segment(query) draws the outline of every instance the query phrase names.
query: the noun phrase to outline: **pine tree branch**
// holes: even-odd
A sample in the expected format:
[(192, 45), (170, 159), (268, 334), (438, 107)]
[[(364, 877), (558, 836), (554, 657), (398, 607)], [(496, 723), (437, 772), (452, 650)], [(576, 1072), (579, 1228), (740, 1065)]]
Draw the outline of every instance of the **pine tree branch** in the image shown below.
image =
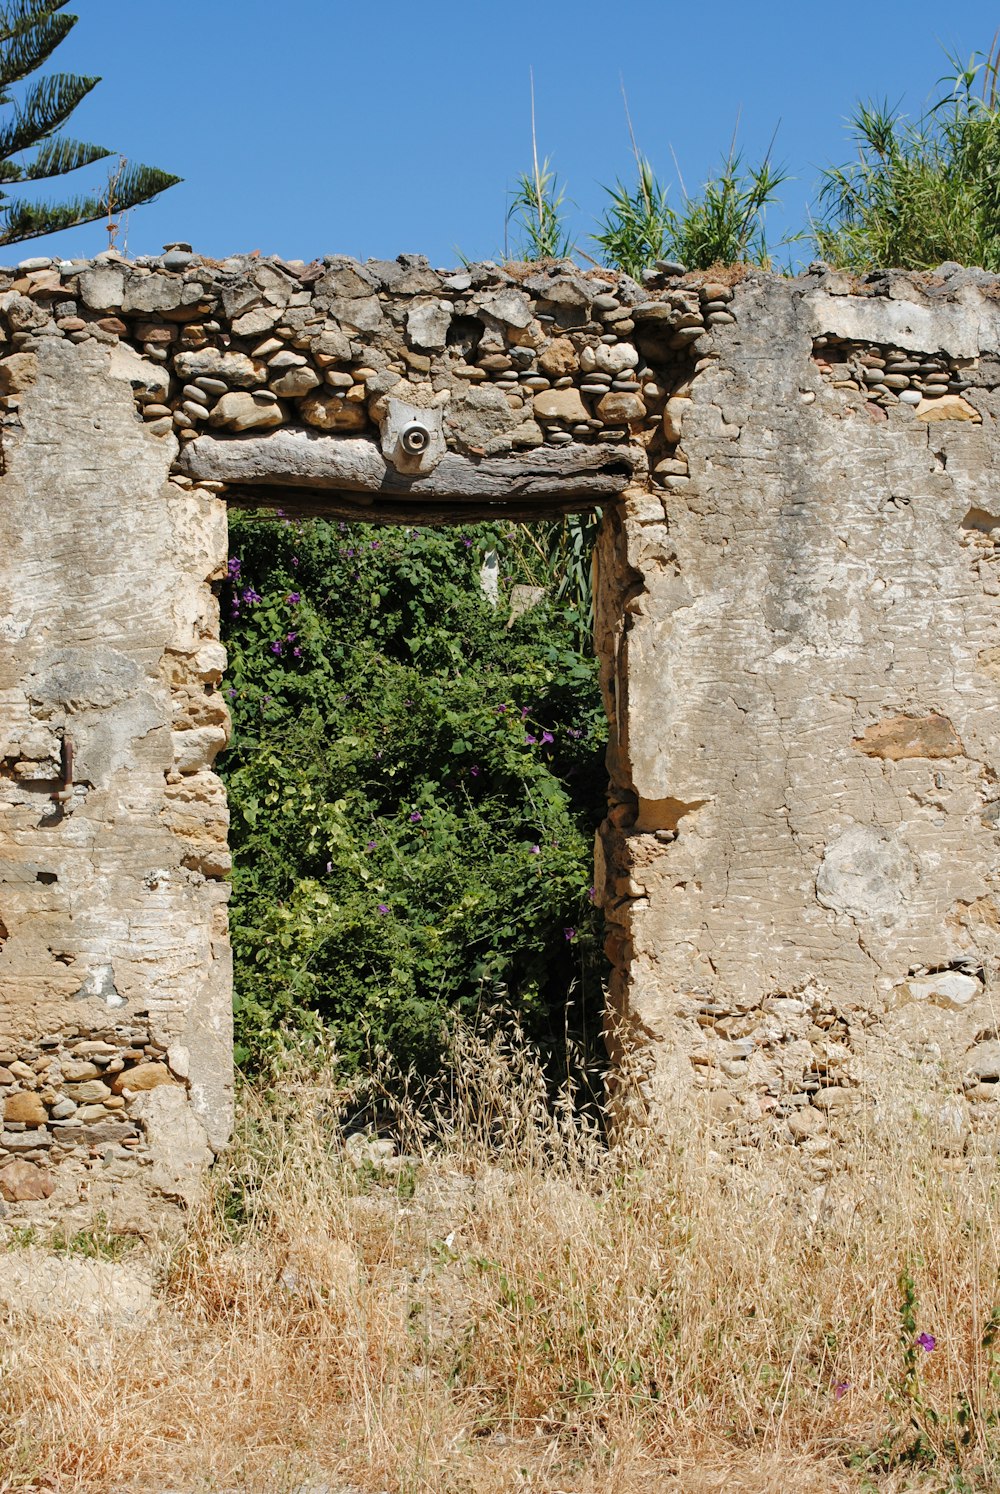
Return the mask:
[[(6, 0), (0, 6), (0, 46), (17, 37), (65, 7), (67, 0)], [(74, 25), (78, 18), (70, 15), (67, 19)]]
[(16, 108), (14, 118), (0, 127), (0, 160), (14, 155), (39, 144), (63, 124), (76, 107), (101, 79), (97, 77), (83, 77), (65, 74), (54, 74), (30, 86)]
[(104, 198), (79, 198), (63, 205), (31, 203), (23, 199), (11, 198), (3, 206), (4, 225), (0, 233), (0, 246), (42, 236), (101, 219), (107, 215), (107, 204)]
[(113, 153), (101, 146), (75, 141), (61, 136), (42, 144), (33, 160), (25, 166), (18, 180), (41, 180), (64, 174), (108, 157)]
[[(29, 83), (15, 99), (9, 90), (36, 72), (75, 25), (77, 17), (63, 11), (67, 0), (0, 0), (0, 104), (10, 110), (0, 127), (0, 184), (42, 181), (61, 176), (106, 158), (112, 153), (103, 146), (58, 136), (57, 131), (101, 79), (57, 72)], [(0, 246), (22, 241), (113, 216), (152, 199), (180, 178), (146, 166), (125, 167), (124, 159), (118, 174), (110, 178), (102, 194), (75, 197), (64, 203), (40, 203), (0, 192)], [(32, 151), (28, 160), (11, 159)]]
[(181, 179), (153, 168), (138, 165), (125, 170), (115, 185), (113, 201), (109, 203), (108, 196), (77, 198), (66, 204), (40, 204), (13, 197), (1, 206), (5, 224), (0, 232), (0, 246), (42, 236), (105, 218), (111, 212), (122, 212), (151, 200), (161, 192), (178, 183)]
[(0, 93), (7, 102), (5, 90), (37, 70), (65, 38), (76, 22), (76, 18), (69, 15), (45, 17), (6, 40), (0, 40)]

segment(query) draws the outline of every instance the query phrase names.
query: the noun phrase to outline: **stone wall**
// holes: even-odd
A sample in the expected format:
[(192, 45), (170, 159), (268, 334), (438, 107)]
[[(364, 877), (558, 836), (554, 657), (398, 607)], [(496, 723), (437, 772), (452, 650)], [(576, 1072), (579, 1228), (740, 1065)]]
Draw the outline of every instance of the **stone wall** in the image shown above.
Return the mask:
[(1000, 1061), (991, 1008), (998, 931), (994, 746), (1000, 504), (991, 475), (1000, 370), (1000, 290), (991, 278), (947, 268), (937, 276), (693, 276), (666, 264), (644, 282), (561, 264), (438, 272), (414, 255), (393, 262), (202, 260), (180, 245), (156, 260), (30, 261), (0, 275), (0, 371), (4, 452), (0, 624), (4, 640), (0, 755), (0, 1192), (14, 1200), (56, 1189), (52, 1205), (108, 1194), (137, 1176), (151, 1197), (184, 1198), (230, 1128), (229, 956), (225, 933), (226, 808), (212, 762), (228, 738), (214, 585), (225, 573), (225, 502), (410, 523), (504, 514), (528, 518), (600, 504), (606, 516), (598, 557), (598, 642), (610, 727), (610, 808), (597, 845), (612, 974), (608, 1040), (639, 1080), (627, 1093), (653, 1115), (699, 1091), (726, 1123), (799, 1141), (822, 1171), (839, 1125), (869, 1095), (912, 1098), (931, 1071), (953, 1090), (942, 1124), (952, 1145), (989, 1132)]
[(748, 275), (731, 303), (736, 317), (672, 410), (688, 472), (666, 480), (660, 516), (651, 502), (607, 527), (602, 558), (620, 590), (605, 599), (603, 654), (614, 677), (613, 805), (602, 835), (619, 1039), (640, 1056), (641, 1092), (654, 1110), (698, 1091), (739, 1135), (770, 1134), (803, 1145), (820, 1174), (835, 1163), (837, 1135), (867, 1107), (867, 1123), (901, 1117), (953, 1151), (997, 1142), (1000, 1059), (995, 1004), (998, 942), (998, 626), (1000, 502), (996, 471), (1000, 378), (1000, 283), (973, 271), (930, 276), (875, 275), (860, 283), (823, 271), (792, 281)]

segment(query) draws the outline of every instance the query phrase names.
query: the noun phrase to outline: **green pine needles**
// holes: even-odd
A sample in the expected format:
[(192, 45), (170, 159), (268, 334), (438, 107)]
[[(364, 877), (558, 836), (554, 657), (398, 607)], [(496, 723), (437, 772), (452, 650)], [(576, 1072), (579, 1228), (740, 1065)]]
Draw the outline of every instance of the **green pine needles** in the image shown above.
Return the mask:
[(34, 201), (2, 190), (11, 184), (48, 181), (109, 157), (113, 153), (101, 146), (77, 141), (57, 133), (100, 78), (55, 72), (27, 83), (15, 96), (12, 90), (36, 73), (70, 32), (78, 18), (63, 11), (67, 0), (8, 0), (0, 5), (0, 190), (0, 245), (19, 242), (108, 217), (146, 202), (181, 179), (154, 168), (127, 164), (113, 174), (104, 194), (77, 196), (60, 203)]

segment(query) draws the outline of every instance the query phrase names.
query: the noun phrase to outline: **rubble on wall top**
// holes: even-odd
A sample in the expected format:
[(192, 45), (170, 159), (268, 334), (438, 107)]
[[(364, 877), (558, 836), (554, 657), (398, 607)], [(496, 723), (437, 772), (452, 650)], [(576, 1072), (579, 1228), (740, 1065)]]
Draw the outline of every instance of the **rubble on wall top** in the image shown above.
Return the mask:
[[(425, 500), (477, 496), (487, 505), (510, 493), (514, 462), (525, 503), (606, 496), (639, 481), (672, 492), (689, 479), (675, 398), (687, 398), (692, 380), (718, 361), (730, 339), (748, 334), (763, 301), (782, 297), (816, 338), (855, 348), (859, 358), (881, 348), (887, 383), (838, 372), (848, 358), (828, 360), (843, 389), (867, 389), (888, 407), (963, 390), (964, 370), (949, 366), (955, 388), (898, 366), (910, 353), (968, 361), (985, 346), (1000, 347), (1000, 279), (947, 263), (933, 273), (890, 271), (854, 276), (817, 263), (796, 279), (741, 265), (698, 272), (661, 260), (638, 281), (609, 268), (580, 268), (570, 259), (436, 268), (421, 254), (363, 261), (335, 254), (308, 262), (250, 253), (216, 261), (177, 241), (158, 255), (129, 260), (111, 249), (91, 259), (28, 258), (0, 273), (0, 403), (5, 423), (17, 423), (19, 393), (45, 340), (128, 346), (141, 355), (144, 371), (133, 378), (138, 415), (154, 435), (180, 444), (175, 470), (191, 478), (251, 487), (256, 502), (263, 487), (324, 488)], [(319, 435), (353, 438), (359, 449), (315, 440)], [(894, 387), (907, 374), (910, 393)]]

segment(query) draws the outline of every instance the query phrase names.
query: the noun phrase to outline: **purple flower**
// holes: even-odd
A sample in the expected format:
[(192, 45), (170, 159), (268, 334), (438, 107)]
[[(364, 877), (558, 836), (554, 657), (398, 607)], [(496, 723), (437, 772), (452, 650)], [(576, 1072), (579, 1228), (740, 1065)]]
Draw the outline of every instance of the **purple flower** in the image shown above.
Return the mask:
[(916, 1337), (916, 1344), (920, 1346), (926, 1353), (932, 1352), (936, 1346), (936, 1340), (934, 1336), (925, 1332), (923, 1332)]
[(292, 652), (294, 657), (298, 658), (302, 657), (302, 649), (299, 647), (295, 647)]
[(478, 765), (473, 765), (470, 769), (470, 775), (474, 777), (479, 775), (481, 770)]
[(286, 641), (290, 642), (294, 642), (297, 638), (297, 632), (292, 631), (286, 634)]
[(528, 719), (529, 711), (529, 707), (525, 706), (521, 708), (521, 716), (522, 720)]
[(366, 850), (371, 851), (376, 848), (377, 842), (375, 839), (370, 839), (366, 845)]
[(291, 563), (293, 567), (297, 567), (299, 564), (299, 559), (296, 555), (291, 558)]
[(274, 511), (278, 517), (285, 517), (285, 513), (284, 509), (279, 507)]
[(326, 872), (331, 873), (333, 869), (332, 861), (328, 861), (326, 864)]
[(388, 914), (390, 910), (388, 905), (384, 903), (379, 903), (377, 906), (377, 911), (382, 915)]
[(253, 605), (262, 601), (262, 595), (252, 588), (247, 588), (242, 594), (242, 602)]
[(275, 640), (270, 645), (270, 652), (276, 656), (280, 656), (283, 651), (283, 646), (281, 640)]
[(529, 854), (534, 855), (540, 855), (540, 846), (537, 844), (533, 844), (529, 849)]
[(410, 822), (415, 824), (422, 821), (422, 814), (418, 811), (414, 811), (409, 815)]
[(286, 597), (286, 603), (295, 606), (301, 601), (301, 594), (296, 591), (292, 591)]
[(462, 542), (465, 548), (471, 548), (474, 542), (469, 538), (462, 536)]
[(574, 928), (566, 927), (564, 930), (564, 937), (567, 942), (573, 942), (576, 938), (577, 932)]
[(552, 733), (546, 730), (543, 730), (540, 740), (542, 745), (550, 744), (554, 742), (554, 737)]
[(237, 694), (236, 688), (231, 687), (227, 689), (226, 693), (229, 699), (235, 699)]
[(834, 1397), (837, 1401), (841, 1400), (851, 1387), (851, 1381), (844, 1380), (834, 1385), (833, 1390)]
[(227, 571), (229, 579), (235, 580), (240, 576), (241, 570), (241, 562), (239, 558), (235, 557), (231, 557), (228, 561)]
[(537, 744), (537, 738), (531, 734), (526, 734), (524, 740), (524, 745), (533, 745)]

